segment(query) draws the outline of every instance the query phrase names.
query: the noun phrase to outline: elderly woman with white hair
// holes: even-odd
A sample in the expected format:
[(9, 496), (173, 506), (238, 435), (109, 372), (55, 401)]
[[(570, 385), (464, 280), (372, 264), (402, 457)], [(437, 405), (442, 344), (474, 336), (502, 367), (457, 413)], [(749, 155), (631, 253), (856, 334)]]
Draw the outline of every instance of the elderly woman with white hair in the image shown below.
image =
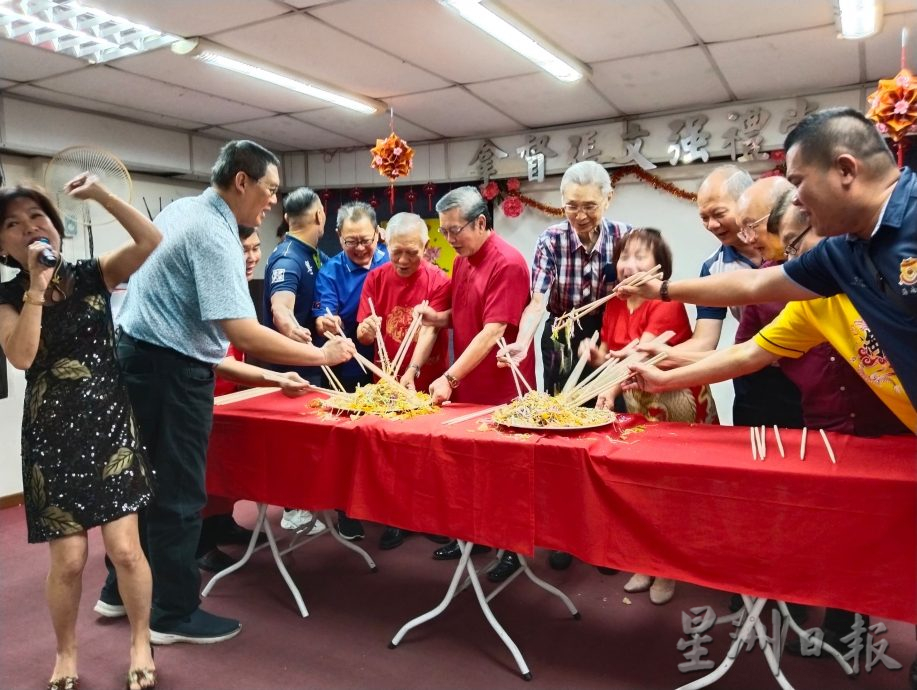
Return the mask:
[[(442, 269), (425, 259), (425, 251), (429, 241), (428, 227), (421, 217), (412, 213), (397, 213), (389, 221), (384, 233), (391, 261), (371, 271), (364, 282), (357, 313), (357, 337), (362, 344), (369, 345), (375, 342), (377, 332), (381, 332), (387, 355), (392, 358), (398, 350), (412, 321), (414, 307), (427, 299), (431, 308), (440, 313), (451, 309), (451, 294), (450, 279)], [(448, 330), (424, 325), (408, 345), (401, 370), (394, 374), (408, 387), (426, 391), (431, 383), (442, 375), (448, 366)], [(392, 549), (402, 544), (406, 532), (394, 527), (386, 527), (380, 539), (380, 549)]]
[[(615, 242), (631, 230), (631, 226), (604, 218), (613, 196), (613, 189), (609, 174), (601, 165), (593, 161), (583, 161), (571, 165), (562, 176), (560, 187), (565, 220), (549, 227), (539, 236), (531, 269), (531, 301), (523, 313), (516, 342), (509, 345), (508, 352), (517, 362), (527, 352), (547, 308), (548, 315), (541, 341), (544, 389), (547, 393), (555, 394), (561, 391), (571, 371), (580, 343), (602, 328), (603, 307), (583, 317), (580, 322), (582, 327), (568, 337), (564, 332), (552, 338), (553, 320), (574, 308), (580, 307), (606, 295), (615, 282), (612, 259)], [(568, 553), (552, 552), (548, 561), (554, 569), (563, 569), (569, 566), (572, 560)], [(588, 367), (583, 376), (592, 370)]]

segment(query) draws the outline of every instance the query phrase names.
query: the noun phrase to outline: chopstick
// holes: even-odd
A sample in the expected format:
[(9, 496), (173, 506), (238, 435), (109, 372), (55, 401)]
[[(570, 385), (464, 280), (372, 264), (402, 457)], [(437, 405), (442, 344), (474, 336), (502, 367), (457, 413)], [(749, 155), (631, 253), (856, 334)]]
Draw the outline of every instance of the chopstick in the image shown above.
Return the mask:
[[(383, 370), (390, 370), (390, 366), (384, 342), (384, 338), (381, 332), (380, 328), (375, 328), (375, 338), (379, 354), (380, 364)], [(368, 298), (368, 303), (373, 317), (377, 317), (372, 298)]]
[(759, 448), (760, 454), (762, 461), (766, 456), (766, 429), (765, 425), (761, 425), (760, 429), (759, 442)]
[(214, 400), (214, 405), (223, 405), (260, 396), (278, 392), (278, 389), (273, 387), (256, 387), (239, 391), (216, 397)]
[(392, 376), (379, 368), (371, 361), (366, 358), (358, 352), (355, 351), (354, 358), (366, 365), (369, 369), (381, 379), (386, 381), (405, 394), (408, 398), (413, 400), (417, 405), (424, 405), (423, 401), (418, 398), (415, 391), (412, 391), (404, 386), (396, 379)]
[[(517, 391), (519, 391), (519, 397), (522, 397), (522, 393), (519, 384), (521, 382), (528, 392), (532, 391), (532, 388), (526, 380), (516, 364), (509, 356), (505, 358), (513, 373), (514, 377), (518, 377), (518, 381), (516, 383)], [(507, 349), (508, 347), (507, 343), (504, 337), (500, 337), (497, 342), (501, 349)]]
[(779, 452), (781, 457), (785, 458), (784, 448), (782, 442), (777, 425), (774, 425), (773, 428)]
[(581, 354), (577, 363), (569, 376), (562, 389), (561, 394), (566, 394), (575, 388), (582, 373), (590, 357), (591, 348), (595, 346), (599, 336), (599, 331), (596, 331), (589, 340), (590, 348), (585, 351)]
[(503, 406), (504, 405), (496, 405), (491, 407), (490, 407), (450, 419), (441, 423), (444, 425), (453, 425), (491, 413)]
[(800, 460), (804, 461), (805, 457), (806, 448), (807, 428), (803, 426), (802, 432), (800, 450)]
[(836, 464), (836, 458), (831, 445), (824, 430), (819, 428), (819, 432), (823, 440), (827, 450), (830, 459), (833, 464)]
[[(411, 343), (422, 324), (423, 316), (416, 313), (404, 336), (393, 361), (393, 365), (391, 371), (393, 375), (397, 376), (409, 349)], [(428, 306), (430, 301), (424, 300), (417, 306)]]
[(754, 427), (749, 427), (750, 437), (751, 450), (752, 454), (752, 459), (756, 461), (758, 458), (757, 445), (755, 429)]
[(661, 265), (657, 265), (646, 271), (638, 272), (619, 282), (608, 295), (580, 307), (575, 308), (555, 319), (552, 329), (559, 331), (570, 323), (578, 326), (581, 318), (616, 296), (618, 288), (625, 286), (638, 287), (652, 280), (662, 278)]
[[(368, 373), (366, 368), (360, 358), (356, 358), (358, 364), (364, 373)], [(342, 337), (346, 337), (340, 325), (337, 325), (337, 331), (338, 335)], [(326, 307), (326, 316), (333, 319), (334, 317), (329, 307)], [(366, 360), (363, 357), (362, 360)]]

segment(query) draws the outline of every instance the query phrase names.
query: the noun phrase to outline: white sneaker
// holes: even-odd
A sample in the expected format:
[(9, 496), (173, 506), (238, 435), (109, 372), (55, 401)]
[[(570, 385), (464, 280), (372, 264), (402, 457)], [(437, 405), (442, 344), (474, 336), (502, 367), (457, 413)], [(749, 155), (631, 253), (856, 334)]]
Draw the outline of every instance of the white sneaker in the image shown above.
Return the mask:
[(314, 517), (310, 511), (300, 509), (284, 510), (280, 525), (282, 528), (287, 530), (298, 531), (312, 523), (312, 527), (305, 535), (310, 536), (320, 533), (326, 529), (325, 524), (319, 519)]

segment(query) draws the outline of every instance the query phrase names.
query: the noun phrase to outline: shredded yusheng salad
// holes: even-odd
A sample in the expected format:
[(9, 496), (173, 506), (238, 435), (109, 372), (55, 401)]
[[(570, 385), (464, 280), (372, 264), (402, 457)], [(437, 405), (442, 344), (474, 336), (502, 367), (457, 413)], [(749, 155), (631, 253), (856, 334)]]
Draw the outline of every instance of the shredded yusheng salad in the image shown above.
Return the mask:
[(404, 391), (385, 381), (375, 383), (358, 387), (354, 393), (340, 393), (330, 396), (320, 404), (325, 408), (346, 411), (358, 414), (370, 414), (387, 418), (405, 418), (435, 412), (431, 397), (427, 394), (418, 392), (412, 397), (406, 395)]
[(490, 415), (493, 421), (501, 425), (522, 428), (572, 428), (593, 426), (610, 423), (615, 420), (615, 412), (567, 405), (561, 400), (544, 392), (529, 391), (521, 398), (501, 407)]

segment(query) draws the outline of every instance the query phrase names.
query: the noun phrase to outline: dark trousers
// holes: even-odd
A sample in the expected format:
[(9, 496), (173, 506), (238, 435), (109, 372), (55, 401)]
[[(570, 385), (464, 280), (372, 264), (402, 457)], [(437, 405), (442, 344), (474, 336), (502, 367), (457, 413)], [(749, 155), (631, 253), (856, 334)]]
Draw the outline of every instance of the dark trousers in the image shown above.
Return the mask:
[(768, 366), (757, 372), (733, 379), (735, 393), (733, 409), (733, 424), (739, 426), (757, 426), (761, 425), (791, 428), (802, 428), (804, 424), (802, 414), (801, 397), (798, 389), (778, 367)]
[[(568, 347), (563, 331), (558, 336), (558, 340), (552, 340), (552, 326), (555, 317), (549, 314), (541, 339), (541, 345), (543, 368), (544, 391), (551, 395), (560, 394), (578, 360), (578, 350), (581, 342), (592, 337), (593, 333), (601, 329), (603, 308), (599, 308), (598, 313), (588, 314), (581, 319), (582, 328), (577, 328), (573, 333)], [(587, 364), (580, 377), (580, 382), (595, 369)], [(594, 400), (585, 406), (594, 407)]]
[[(140, 434), (155, 472), (155, 498), (141, 514), (141, 537), (152, 570), (153, 588), (152, 629), (162, 629), (194, 612), (200, 605), (200, 573), (195, 559), (201, 528), (201, 511), (206, 504), (205, 477), (206, 454), (213, 414), (214, 371), (212, 367), (168, 349), (151, 345), (122, 334), (116, 349)], [(111, 591), (117, 584), (114, 570), (110, 568), (105, 590)]]

